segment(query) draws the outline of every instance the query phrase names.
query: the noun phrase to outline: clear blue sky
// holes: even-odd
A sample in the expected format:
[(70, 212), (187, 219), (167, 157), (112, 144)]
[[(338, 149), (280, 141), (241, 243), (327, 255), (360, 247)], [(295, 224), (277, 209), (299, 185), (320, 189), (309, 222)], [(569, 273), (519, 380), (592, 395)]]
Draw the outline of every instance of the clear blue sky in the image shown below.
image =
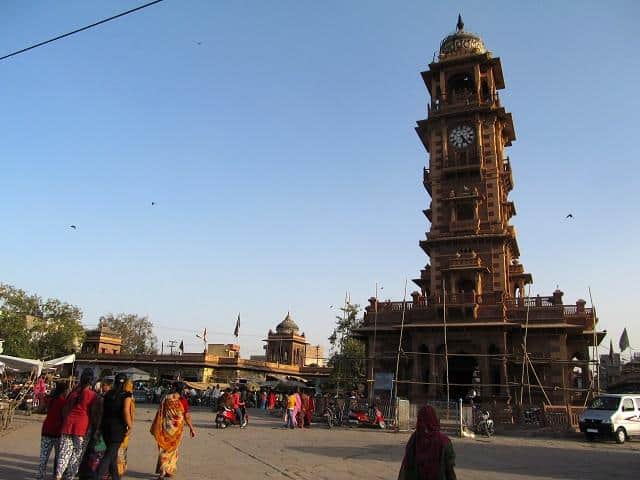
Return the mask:
[[(640, 347), (640, 327), (636, 318), (640, 259), (635, 250), (639, 234), (638, 128), (640, 63), (637, 50), (638, 2), (539, 2), (331, 1), (225, 2), (168, 0), (154, 7), (0, 63), (2, 224), (0, 280), (45, 296), (54, 296), (82, 307), (87, 325), (106, 312), (132, 312), (151, 316), (160, 339), (183, 339), (188, 350), (200, 347), (194, 333), (208, 327), (210, 341), (230, 342), (237, 312), (242, 312), (241, 342), (243, 355), (262, 353), (260, 339), (290, 311), (312, 342), (326, 343), (336, 310), (348, 289), (353, 300), (364, 305), (379, 281), (383, 298), (401, 299), (405, 278), (415, 278), (427, 259), (418, 246), (428, 227), (421, 210), (430, 202), (420, 182), (427, 156), (413, 129), (416, 120), (426, 117), (427, 92), (419, 76), (462, 11), (467, 29), (481, 35), (490, 50), (502, 59), (507, 88), (501, 93), (504, 105), (513, 113), (518, 138), (509, 152), (515, 176), (516, 224), (523, 263), (534, 276), (533, 294), (549, 295), (559, 284), (568, 303), (587, 297), (590, 284), (602, 323), (617, 342), (624, 325), (630, 328), (632, 345)], [(7, 0), (0, 4), (0, 52), (4, 54), (143, 3), (117, 0), (52, 2)]]

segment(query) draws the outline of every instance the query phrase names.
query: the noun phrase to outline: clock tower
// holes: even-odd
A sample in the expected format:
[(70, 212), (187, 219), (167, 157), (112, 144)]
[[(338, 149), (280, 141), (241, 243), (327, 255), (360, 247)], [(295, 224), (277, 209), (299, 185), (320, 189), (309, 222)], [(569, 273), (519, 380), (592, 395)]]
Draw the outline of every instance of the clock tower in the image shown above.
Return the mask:
[(508, 223), (515, 212), (514, 204), (507, 198), (513, 187), (510, 161), (505, 152), (516, 138), (511, 115), (501, 106), (498, 91), (505, 87), (500, 59), (492, 57), (479, 37), (464, 30), (464, 24), (459, 16), (456, 32), (446, 37), (441, 43), (439, 57), (422, 76), (431, 97), (426, 120), (419, 121), (416, 130), (430, 156), (429, 167), (424, 170), (424, 185), (431, 198), (431, 203), (424, 212), (431, 224), (427, 238), (419, 243), (431, 260), (416, 281), (425, 296), (442, 293), (479, 295), (501, 293), (514, 297), (523, 294), (524, 286), (533, 280), (518, 263), (519, 251), (514, 227)]
[(509, 223), (517, 211), (509, 196), (514, 186), (511, 164), (507, 151), (516, 138), (511, 114), (502, 106), (498, 92), (505, 88), (501, 61), (488, 51), (480, 37), (466, 30), (459, 16), (456, 30), (441, 42), (438, 56), (421, 75), (430, 95), (426, 119), (417, 122), (416, 132), (430, 156), (423, 174), (423, 183), (431, 200), (423, 211), (431, 225), (426, 237), (418, 243), (430, 259), (415, 282), (419, 287), (409, 302), (383, 302), (371, 297), (358, 333), (365, 343), (368, 362), (368, 385), (377, 385), (376, 376), (383, 374), (394, 378), (398, 396), (419, 402), (428, 399), (463, 398), (472, 392), (482, 398), (522, 399), (526, 388), (530, 401), (565, 404), (584, 402), (588, 385), (593, 386), (588, 348), (600, 342), (604, 334), (596, 331), (596, 319), (584, 300), (563, 306), (563, 293), (558, 289), (549, 296), (526, 297), (525, 288), (533, 279), (519, 261), (520, 253), (514, 227)]

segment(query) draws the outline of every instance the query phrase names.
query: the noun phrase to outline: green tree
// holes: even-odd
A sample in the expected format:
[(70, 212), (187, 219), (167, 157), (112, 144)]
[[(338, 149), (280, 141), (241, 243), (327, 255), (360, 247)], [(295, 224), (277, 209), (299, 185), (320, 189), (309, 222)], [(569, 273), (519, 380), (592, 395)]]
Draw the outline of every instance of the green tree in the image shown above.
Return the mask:
[(329, 339), (332, 350), (329, 360), (329, 366), (333, 368), (330, 380), (339, 387), (350, 389), (366, 380), (366, 360), (364, 343), (355, 337), (355, 330), (362, 325), (362, 319), (357, 318), (361, 307), (356, 304), (347, 303), (341, 310), (343, 315), (336, 317), (336, 325)]
[(105, 326), (121, 335), (122, 339), (122, 353), (136, 355), (157, 353), (157, 339), (153, 332), (153, 324), (148, 317), (135, 314), (128, 314), (122, 313), (115, 315), (110, 313), (100, 318), (100, 324)]
[(52, 298), (45, 301), (39, 296), (6, 284), (0, 284), (0, 337), (5, 338), (5, 354), (10, 355), (43, 359), (61, 356), (77, 350), (84, 336), (84, 329), (81, 322), (82, 318), (82, 311), (76, 306)]

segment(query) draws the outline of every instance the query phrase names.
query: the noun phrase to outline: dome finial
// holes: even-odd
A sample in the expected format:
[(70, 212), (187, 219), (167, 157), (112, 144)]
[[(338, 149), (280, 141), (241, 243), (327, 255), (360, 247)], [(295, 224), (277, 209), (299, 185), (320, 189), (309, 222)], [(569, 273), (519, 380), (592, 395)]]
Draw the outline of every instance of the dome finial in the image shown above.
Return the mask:
[(463, 31), (464, 27), (464, 23), (462, 19), (461, 14), (459, 14), (458, 17), (458, 19), (456, 27), (458, 32)]

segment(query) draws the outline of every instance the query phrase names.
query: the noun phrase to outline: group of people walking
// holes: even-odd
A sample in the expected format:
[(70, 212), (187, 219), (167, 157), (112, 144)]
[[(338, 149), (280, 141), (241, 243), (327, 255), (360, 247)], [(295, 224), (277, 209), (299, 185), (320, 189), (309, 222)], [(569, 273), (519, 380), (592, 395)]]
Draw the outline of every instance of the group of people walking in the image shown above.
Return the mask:
[[(47, 415), (42, 426), (40, 461), (37, 479), (44, 480), (46, 468), (51, 452), (55, 451), (54, 476), (55, 480), (74, 479), (78, 474), (81, 479), (102, 480), (109, 478), (119, 480), (126, 471), (128, 442), (133, 430), (135, 405), (132, 395), (133, 383), (123, 374), (116, 375), (113, 384), (103, 380), (98, 393), (94, 389), (93, 371), (87, 370), (81, 374), (79, 384), (69, 392), (67, 382), (59, 381), (48, 399)], [(435, 408), (425, 405), (419, 410), (416, 427), (407, 444), (398, 479), (403, 480), (456, 480), (454, 450), (450, 439), (441, 432)], [(156, 470), (159, 480), (176, 474), (180, 447), (186, 425), (192, 438), (196, 436), (189, 409), (189, 403), (184, 394), (185, 385), (181, 382), (174, 382), (169, 393), (163, 396), (150, 429), (158, 447)], [(310, 427), (314, 407), (314, 397), (298, 390), (283, 397), (286, 406), (285, 425), (289, 429)], [(261, 407), (276, 407), (268, 395), (261, 398)], [(228, 392), (229, 401), (238, 396), (236, 392)]]
[(286, 408), (284, 416), (285, 427), (292, 429), (296, 427), (301, 428), (310, 428), (313, 414), (315, 410), (314, 397), (298, 389), (286, 396)]
[(126, 455), (129, 436), (133, 428), (134, 412), (135, 407), (132, 396), (133, 384), (127, 381), (126, 375), (117, 375), (113, 383), (103, 382), (99, 393), (93, 389), (94, 379), (92, 370), (86, 370), (81, 375), (79, 384), (69, 392), (67, 382), (59, 381), (49, 399), (47, 414), (42, 427), (40, 460), (37, 480), (44, 480), (46, 467), (52, 449), (55, 453), (54, 462), (54, 479), (59, 480), (76, 478), (102, 479), (108, 474), (114, 480), (119, 480), (126, 469)]
[[(54, 479), (59, 480), (76, 478), (94, 480), (120, 480), (127, 468), (127, 453), (130, 436), (133, 430), (135, 411), (135, 403), (132, 395), (133, 383), (123, 374), (116, 375), (114, 381), (102, 380), (98, 393), (94, 389), (94, 379), (92, 369), (81, 373), (79, 384), (69, 392), (67, 381), (58, 381), (48, 400), (47, 415), (42, 426), (40, 459), (37, 480), (44, 480), (48, 461), (52, 451), (54, 451)], [(183, 394), (184, 384), (176, 382), (169, 393), (163, 397), (150, 430), (157, 443), (159, 452), (156, 467), (158, 479), (176, 474), (179, 449), (186, 424), (192, 437), (196, 435), (189, 412), (189, 405)]]

